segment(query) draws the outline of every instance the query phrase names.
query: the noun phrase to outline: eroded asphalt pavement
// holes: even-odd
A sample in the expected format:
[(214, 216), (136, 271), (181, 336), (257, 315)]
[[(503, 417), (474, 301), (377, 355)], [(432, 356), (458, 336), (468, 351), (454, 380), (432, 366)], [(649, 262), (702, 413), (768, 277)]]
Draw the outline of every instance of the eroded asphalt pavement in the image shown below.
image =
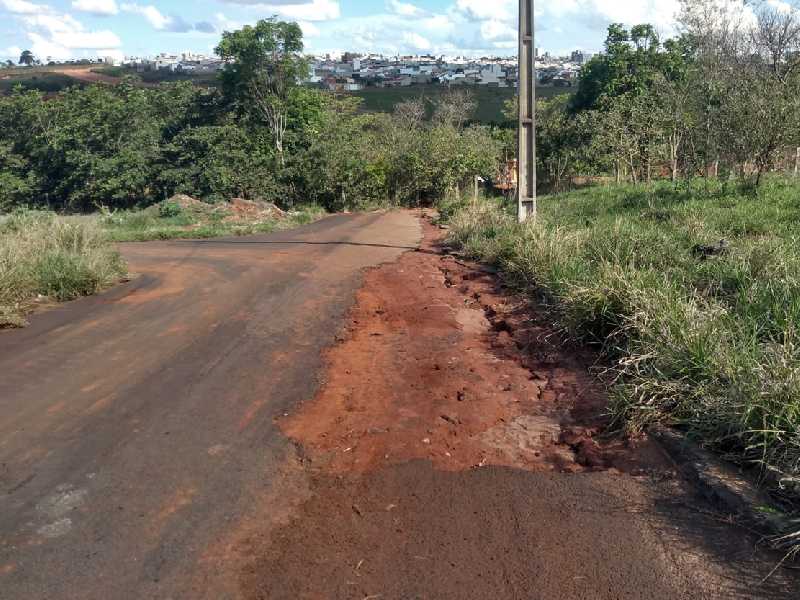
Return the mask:
[(559, 345), (550, 325), (530, 306), (508, 294), (491, 272), (440, 251), (440, 231), (410, 211), (332, 217), (296, 230), (252, 238), (122, 245), (135, 279), (106, 293), (35, 315), (28, 329), (0, 332), (0, 599), (437, 599), (798, 598), (795, 572), (782, 568), (764, 581), (779, 558), (757, 548), (756, 539), (701, 501), (660, 451), (646, 440), (616, 440), (603, 437), (606, 396), (589, 373), (592, 355)]

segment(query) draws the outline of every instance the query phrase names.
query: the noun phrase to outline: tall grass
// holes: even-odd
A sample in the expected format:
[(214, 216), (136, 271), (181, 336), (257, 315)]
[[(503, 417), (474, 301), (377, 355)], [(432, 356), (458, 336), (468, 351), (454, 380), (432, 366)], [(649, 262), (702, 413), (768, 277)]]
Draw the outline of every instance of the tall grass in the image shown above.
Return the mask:
[(58, 301), (64, 301), (95, 293), (126, 275), (126, 267), (118, 252), (110, 245), (105, 234), (93, 220), (65, 219), (46, 212), (19, 212), (3, 219), (0, 223), (0, 327), (16, 327), (25, 325), (25, 316), (38, 298), (43, 297)]
[(110, 239), (115, 242), (139, 242), (176, 239), (205, 239), (226, 236), (244, 236), (291, 228), (310, 223), (323, 217), (326, 213), (321, 207), (314, 205), (306, 205), (279, 218), (262, 215), (256, 215), (230, 220), (232, 213), (225, 203), (202, 205), (197, 208), (185, 208), (166, 202), (142, 210), (105, 212), (98, 217), (99, 223)]
[[(475, 257), (495, 263), (518, 285), (541, 293), (551, 302), (566, 333), (601, 348), (613, 365), (612, 410), (617, 422), (636, 432), (658, 422), (681, 428), (705, 445), (742, 464), (758, 468), (773, 491), (800, 499), (800, 184), (774, 179), (753, 198), (721, 184), (704, 184), (684, 189), (670, 186), (596, 188), (542, 199), (539, 224), (519, 225), (502, 206), (489, 204), (459, 212), (452, 219), (451, 241)], [(724, 247), (720, 255), (705, 256), (696, 246)]]

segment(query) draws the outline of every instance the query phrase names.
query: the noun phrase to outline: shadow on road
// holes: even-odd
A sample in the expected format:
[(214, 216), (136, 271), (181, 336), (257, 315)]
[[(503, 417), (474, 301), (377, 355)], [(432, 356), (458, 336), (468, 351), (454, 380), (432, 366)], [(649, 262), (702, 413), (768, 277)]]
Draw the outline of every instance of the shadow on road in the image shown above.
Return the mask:
[(216, 245), (247, 244), (245, 245), (301, 245), (324, 246), (330, 245), (339, 246), (371, 247), (376, 248), (396, 249), (435, 254), (435, 252), (427, 251), (415, 246), (404, 246), (374, 243), (343, 242), (331, 241), (322, 241), (318, 242), (293, 240), (281, 241), (253, 240), (193, 240), (181, 243), (187, 243), (203, 245), (207, 244)]

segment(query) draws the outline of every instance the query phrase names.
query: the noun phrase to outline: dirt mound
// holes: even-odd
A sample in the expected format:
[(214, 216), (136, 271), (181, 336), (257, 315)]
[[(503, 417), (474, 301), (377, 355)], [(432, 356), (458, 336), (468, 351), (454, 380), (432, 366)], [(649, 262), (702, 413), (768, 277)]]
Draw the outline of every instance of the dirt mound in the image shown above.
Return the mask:
[(208, 209), (209, 205), (186, 194), (176, 194), (167, 200), (167, 203), (179, 205), (182, 209)]
[(272, 203), (254, 200), (248, 200), (241, 198), (233, 198), (230, 202), (228, 207), (232, 213), (227, 220), (232, 220), (253, 221), (269, 219), (271, 220), (284, 218), (286, 213)]

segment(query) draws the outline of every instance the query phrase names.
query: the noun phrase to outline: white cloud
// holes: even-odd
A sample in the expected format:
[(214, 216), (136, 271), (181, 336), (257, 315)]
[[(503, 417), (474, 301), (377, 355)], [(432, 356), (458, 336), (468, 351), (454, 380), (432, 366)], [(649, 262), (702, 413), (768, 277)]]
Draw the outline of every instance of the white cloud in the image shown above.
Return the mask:
[(49, 6), (36, 4), (23, 0), (2, 0), (3, 7), (10, 13), (20, 15), (41, 14), (51, 12), (53, 11)]
[(221, 13), (216, 13), (214, 17), (220, 29), (224, 31), (234, 31), (240, 29), (245, 25), (243, 23), (229, 19), (225, 14)]
[(400, 0), (390, 0), (387, 4), (388, 7), (391, 12), (398, 15), (408, 17), (417, 17), (425, 15), (429, 13), (413, 4), (399, 1)]
[(122, 45), (120, 38), (113, 32), (108, 30), (100, 31), (86, 31), (81, 24), (67, 15), (45, 19), (40, 16), (30, 20), (26, 23), (31, 29), (26, 34), (31, 43), (31, 49), (35, 55), (41, 58), (50, 57), (60, 59), (64, 59), (72, 57), (78, 52), (90, 50), (111, 49), (119, 49)]
[(119, 12), (119, 8), (117, 4), (116, 0), (73, 0), (72, 7), (76, 11), (89, 13), (94, 15), (105, 16), (115, 15)]
[(410, 48), (418, 52), (429, 51), (433, 47), (430, 41), (426, 38), (415, 32), (404, 32), (402, 40), (406, 47)]
[(147, 5), (145, 6), (133, 3), (126, 3), (121, 5), (122, 11), (139, 14), (143, 16), (151, 25), (154, 28), (158, 30), (164, 30), (168, 28), (173, 20), (169, 17), (164, 15), (153, 5)]
[(159, 9), (153, 5), (141, 5), (133, 3), (125, 3), (120, 6), (122, 11), (141, 15), (155, 29), (159, 31), (166, 31), (174, 33), (186, 33), (193, 32), (203, 34), (216, 34), (217, 30), (216, 26), (212, 23), (206, 20), (195, 23), (188, 22), (184, 17), (175, 14), (167, 15), (161, 13)]
[(285, 18), (312, 22), (334, 20), (340, 18), (341, 14), (340, 2), (336, 0), (219, 0), (224, 3), (251, 7), (264, 16), (278, 15)]
[(11, 46), (4, 49), (2, 55), (8, 57), (12, 58), (16, 61), (23, 51), (19, 46)]
[(0, 5), (5, 8), (20, 25), (22, 32), (30, 42), (30, 50), (41, 59), (53, 58), (64, 59), (89, 51), (118, 51), (122, 45), (120, 38), (113, 31), (107, 30), (94, 31), (86, 29), (82, 23), (69, 14), (58, 12), (48, 5), (37, 4), (22, 0), (1, 0)]
[(306, 20), (307, 21), (321, 21), (337, 19), (341, 16), (340, 2), (332, 0), (314, 0), (309, 3), (299, 4), (275, 5), (271, 7), (276, 13), (289, 18)]
[(518, 34), (517, 29), (508, 24), (498, 20), (490, 19), (481, 23), (481, 34), (484, 40), (491, 41), (506, 41), (516, 39)]
[[(516, 21), (519, 9), (519, 3), (515, 0), (497, 0), (493, 1), (481, 0), (457, 0), (455, 6), (456, 10), (465, 15), (470, 19), (478, 21), (487, 19), (491, 19), (503, 21)], [(566, 0), (567, 5), (573, 0)]]
[(313, 23), (308, 21), (299, 21), (298, 24), (302, 30), (304, 38), (318, 37), (321, 33), (319, 28)]

